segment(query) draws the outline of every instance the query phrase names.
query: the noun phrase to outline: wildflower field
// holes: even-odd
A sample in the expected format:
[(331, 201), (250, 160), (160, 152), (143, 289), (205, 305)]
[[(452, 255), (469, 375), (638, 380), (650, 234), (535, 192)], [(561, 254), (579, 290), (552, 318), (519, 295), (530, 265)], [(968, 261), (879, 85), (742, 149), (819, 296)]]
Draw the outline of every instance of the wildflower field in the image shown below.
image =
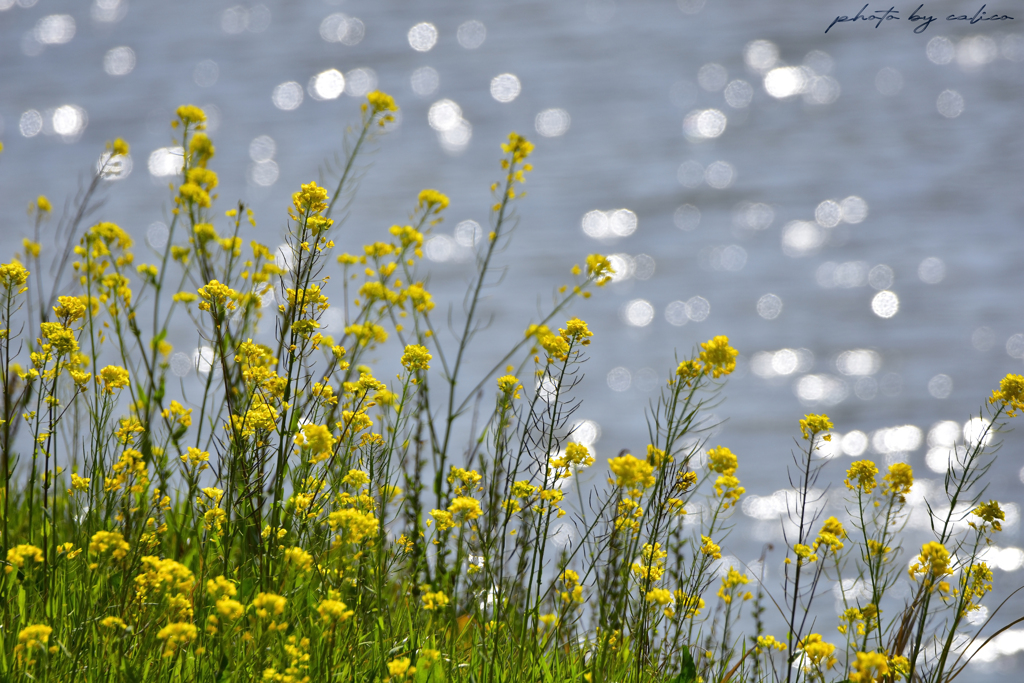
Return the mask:
[[(905, 545), (906, 500), (915, 476), (909, 465), (856, 461), (843, 473), (815, 454), (834, 426), (826, 415), (795, 415), (788, 532), (774, 583), (746, 566), (720, 567), (732, 515), (743, 494), (740, 460), (726, 445), (707, 442), (703, 416), (720, 399), (738, 352), (724, 336), (713, 337), (667, 371), (660, 396), (648, 408), (649, 444), (600, 463), (573, 435), (571, 416), (583, 398), (576, 391), (593, 334), (569, 309), (610, 280), (611, 264), (601, 254), (582, 256), (543, 319), (524, 321), (525, 335), (499, 350), (471, 344), (480, 324), (477, 304), (509, 238), (530, 165), (531, 142), (512, 132), (495, 167), (490, 233), (477, 248), (475, 274), (464, 301), (465, 321), (448, 346), (437, 339), (439, 321), (420, 261), (424, 237), (443, 217), (449, 199), (433, 188), (409, 198), (408, 222), (390, 227), (391, 241), (362, 245), (334, 219), (354, 197), (359, 156), (379, 142), (398, 107), (389, 95), (372, 91), (346, 141), (344, 162), (328, 182), (302, 184), (277, 220), (287, 220), (287, 254), (244, 237), (255, 217), (243, 204), (217, 206), (215, 149), (199, 107), (180, 106), (171, 131), (184, 153), (181, 174), (170, 189), (174, 209), (167, 246), (148, 263), (137, 263), (132, 236), (114, 223), (85, 221), (95, 191), (129, 148), (121, 138), (111, 142), (87, 191), (76, 201), (66, 244), (42, 244), (39, 235), (52, 210), (45, 196), (31, 204), (35, 233), (0, 271), (0, 452), (3, 475), (0, 676), (4, 681), (663, 681), (675, 683), (750, 681), (946, 682), (960, 675), (978, 645), (1024, 618), (999, 614), (963, 648), (963, 626), (992, 588), (992, 572), (980, 556), (1005, 519), (998, 503), (982, 498), (997, 434), (1024, 406), (1024, 376), (1006, 375), (983, 406), (985, 433), (951, 456), (941, 503), (928, 506), (934, 538), (919, 548)], [(193, 327), (213, 350), (198, 393), (188, 393), (169, 376), (170, 328)], [(845, 579), (859, 579), (869, 590), (842, 598), (844, 611), (826, 624), (811, 605)], [(816, 488), (829, 481), (846, 488), (845, 519), (816, 514)], [(368, 364), (388, 340), (401, 344), (396, 376)], [(325, 337), (318, 322), (330, 305), (344, 311), (344, 337)], [(570, 517), (578, 533), (569, 545), (552, 542), (554, 519)], [(488, 358), (490, 374), (470, 377), (463, 370), (470, 353)], [(600, 487), (580, 486), (578, 474), (598, 467)], [(909, 573), (910, 597), (894, 597), (889, 590)], [(272, 345), (254, 342), (258, 329), (274, 331)]]

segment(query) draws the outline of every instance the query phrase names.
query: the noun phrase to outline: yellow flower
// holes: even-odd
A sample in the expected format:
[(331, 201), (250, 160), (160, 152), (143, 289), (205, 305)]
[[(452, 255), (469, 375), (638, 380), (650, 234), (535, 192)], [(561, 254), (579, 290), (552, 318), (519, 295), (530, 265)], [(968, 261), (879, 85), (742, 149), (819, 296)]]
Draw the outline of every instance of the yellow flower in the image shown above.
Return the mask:
[(829, 643), (823, 641), (820, 634), (810, 634), (799, 642), (797, 649), (804, 652), (810, 664), (804, 667), (806, 673), (813, 671), (813, 667), (823, 667), (827, 670), (835, 666), (837, 661), (833, 654), (835, 650), (835, 646)]
[(244, 613), (244, 607), (240, 602), (229, 597), (220, 597), (215, 604), (218, 614), (222, 617), (230, 621), (234, 621), (242, 617)]
[(7, 574), (12, 573), (15, 568), (19, 569), (23, 568), (26, 560), (30, 559), (37, 563), (42, 564), (45, 560), (41, 549), (33, 545), (27, 544), (21, 544), (9, 549), (7, 555), (7, 566), (3, 567)]
[(736, 364), (735, 359), (738, 354), (737, 350), (731, 347), (727, 336), (719, 335), (701, 345), (702, 350), (698, 356), (706, 368), (710, 369), (714, 378), (730, 374), (735, 370)]
[(36, 206), (39, 212), (44, 213), (49, 213), (53, 210), (51, 204), (45, 196), (41, 195), (37, 197)]
[(878, 471), (876, 465), (869, 460), (861, 460), (853, 463), (847, 473), (847, 477), (845, 483), (848, 489), (855, 491), (859, 490), (865, 494), (870, 495), (877, 485), (875, 477)]
[(327, 209), (327, 204), (328, 194), (326, 189), (318, 186), (315, 181), (307, 184), (302, 184), (299, 192), (294, 193), (292, 199), (293, 205), (299, 216), (314, 215), (319, 214)]
[(18, 637), (18, 643), (15, 647), (15, 653), (19, 662), (23, 661), (29, 666), (35, 663), (32, 650), (40, 650), (45, 654), (47, 650), (47, 644), (53, 629), (49, 626), (41, 624), (30, 625), (20, 631)]
[(757, 636), (757, 646), (758, 650), (773, 649), (783, 651), (787, 649), (786, 643), (779, 641), (770, 635), (765, 636)]
[(58, 297), (58, 305), (52, 308), (56, 316), (64, 321), (65, 326), (84, 317), (86, 309), (85, 303), (79, 297), (67, 296)]
[(178, 650), (185, 647), (194, 640), (197, 634), (197, 629), (194, 624), (177, 622), (168, 624), (157, 633), (158, 640), (166, 641), (162, 657), (168, 658), (172, 657), (176, 654)]
[(328, 625), (345, 621), (353, 615), (354, 611), (347, 608), (346, 604), (339, 600), (329, 599), (325, 599), (318, 605), (317, 610), (321, 617), (323, 624)]
[(846, 538), (847, 535), (841, 522), (833, 516), (826, 519), (820, 531), (814, 544), (814, 549), (817, 550), (823, 545), (834, 552), (836, 552), (844, 547), (841, 539)]
[(710, 557), (715, 560), (721, 559), (721, 550), (720, 546), (714, 543), (710, 537), (702, 535), (701, 537), (702, 545), (700, 548), (700, 552), (705, 555)]
[[(800, 420), (800, 426), (803, 438), (809, 440), (812, 436), (824, 431), (832, 430), (833, 424), (826, 415), (807, 414), (804, 419)], [(827, 441), (831, 441), (831, 435), (826, 434), (823, 439)]]
[(237, 588), (233, 582), (229, 580), (223, 575), (220, 575), (215, 578), (207, 580), (206, 585), (207, 594), (211, 597), (215, 599), (223, 597), (234, 597), (237, 593)]
[(852, 667), (853, 671), (849, 675), (848, 680), (852, 683), (877, 683), (885, 678), (889, 673), (889, 664), (885, 654), (880, 652), (858, 652)]
[(233, 310), (237, 307), (235, 301), (238, 297), (238, 292), (216, 280), (211, 280), (208, 284), (198, 290), (198, 295), (204, 300), (199, 305), (199, 309), (212, 312), (222, 309), (227, 310)]
[(905, 502), (905, 496), (910, 490), (914, 481), (912, 468), (909, 464), (903, 463), (894, 463), (889, 469), (883, 480), (887, 484), (884, 488), (885, 493), (890, 493), (898, 497), (901, 502)]
[(612, 268), (611, 263), (606, 257), (599, 254), (591, 254), (586, 258), (587, 276), (594, 280), (597, 286), (602, 286), (611, 281), (613, 275), (616, 271)]
[(418, 200), (418, 208), (422, 208), (426, 207), (428, 215), (431, 213), (438, 214), (449, 205), (449, 200), (447, 196), (442, 193), (432, 189), (424, 189), (419, 193)]
[(111, 556), (114, 560), (123, 559), (127, 554), (130, 548), (128, 544), (121, 533), (116, 531), (101, 531), (96, 532), (91, 538), (89, 546), (89, 554), (100, 554), (112, 549)]
[(410, 658), (406, 657), (401, 657), (388, 662), (387, 666), (389, 674), (392, 679), (397, 678), (403, 681), (406, 677), (410, 677), (415, 674), (416, 668), (412, 666)]
[(983, 521), (991, 525), (992, 529), (996, 531), (1001, 531), (1001, 521), (1005, 520), (1005, 514), (997, 501), (992, 500), (988, 503), (983, 503), (973, 510), (974, 515), (981, 518)]
[(423, 609), (430, 611), (442, 609), (449, 604), (450, 601), (444, 592), (437, 591), (439, 592), (425, 592), (421, 597), (423, 605)]
[(112, 151), (114, 155), (127, 156), (129, 153), (129, 145), (126, 141), (119, 137), (114, 140), (112, 144)]
[(459, 496), (453, 500), (448, 509), (454, 518), (460, 518), (463, 520), (474, 520), (481, 516), (482, 512), (479, 501), (473, 498), (466, 496)]
[(504, 394), (511, 395), (513, 399), (519, 399), (522, 386), (518, 379), (512, 375), (507, 375), (502, 377), (498, 378), (497, 382), (499, 390)]
[(721, 446), (707, 450), (708, 464), (709, 469), (720, 474), (733, 475), (737, 469), (738, 463), (737, 458), (728, 448)]
[(941, 579), (953, 573), (953, 569), (949, 567), (950, 557), (948, 550), (940, 543), (933, 541), (923, 545), (921, 553), (909, 570), (911, 580), (917, 580), (919, 575), (923, 577), (923, 585), (930, 590), (937, 590), (943, 593), (948, 592), (948, 584)]
[(1015, 417), (1018, 411), (1024, 411), (1024, 375), (1008, 374), (1000, 381), (1000, 389), (997, 391), (993, 391), (993, 395), (989, 400), (990, 404), (1000, 403), (1003, 407), (1007, 409), (1007, 417)]
[(295, 442), (302, 447), (310, 452), (310, 463), (316, 464), (330, 457), (333, 451), (336, 440), (327, 426), (314, 424), (307, 424), (302, 427), (301, 432), (295, 436)]
[(385, 92), (379, 90), (375, 90), (367, 93), (367, 102), (369, 103), (374, 114), (378, 114), (382, 112), (398, 112), (398, 107), (394, 102), (394, 98)]
[(292, 547), (284, 550), (284, 557), (285, 563), (295, 566), (300, 572), (307, 572), (311, 571), (313, 564), (313, 557), (305, 550), (300, 547)]
[(649, 590), (646, 596), (647, 603), (656, 604), (663, 606), (668, 604), (673, 601), (672, 593), (668, 590), (663, 588), (656, 588)]
[(402, 365), (408, 370), (412, 371), (429, 369), (429, 362), (433, 357), (423, 345), (407, 345), (404, 353), (401, 359)]
[(616, 477), (613, 483), (617, 486), (631, 489), (651, 487), (655, 482), (652, 465), (644, 460), (641, 460), (628, 453), (620, 457), (609, 459), (609, 467)]
[(272, 615), (279, 616), (283, 614), (288, 599), (276, 594), (260, 592), (253, 601), (251, 605), (259, 619), (265, 619)]
[[(185, 125), (195, 124), (195, 130), (203, 130), (206, 119), (205, 111), (193, 105), (182, 105), (177, 108), (176, 113), (180, 121)], [(177, 125), (176, 121), (171, 125)]]
[(11, 290), (17, 287), (22, 287), (27, 281), (30, 272), (18, 261), (10, 262), (12, 263), (0, 265), (0, 283), (6, 290)]

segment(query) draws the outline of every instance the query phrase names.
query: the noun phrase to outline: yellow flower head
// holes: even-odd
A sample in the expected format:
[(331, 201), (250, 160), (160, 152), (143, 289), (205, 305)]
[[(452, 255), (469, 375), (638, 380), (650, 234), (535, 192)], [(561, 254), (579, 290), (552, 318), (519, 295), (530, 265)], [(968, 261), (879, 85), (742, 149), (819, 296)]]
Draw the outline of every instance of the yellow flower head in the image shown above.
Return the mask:
[(701, 538), (702, 545), (699, 550), (703, 554), (710, 557), (715, 560), (721, 559), (721, 550), (720, 546), (714, 543), (710, 537), (702, 535)]
[[(204, 111), (200, 108), (193, 105), (181, 105), (176, 111), (177, 116), (181, 123), (187, 126), (194, 124), (194, 130), (202, 130), (205, 128), (206, 116)], [(178, 122), (176, 121), (171, 124), (175, 127)]]
[[(829, 418), (825, 415), (807, 414), (804, 419), (800, 420), (800, 426), (803, 438), (809, 440), (815, 435), (820, 432), (827, 431), (833, 428), (833, 424)], [(827, 441), (831, 441), (831, 435), (826, 435), (822, 438)]]
[(103, 381), (105, 394), (113, 394), (115, 389), (120, 389), (128, 385), (129, 381), (129, 374), (127, 370), (121, 367), (111, 365), (103, 368), (99, 374), (99, 379)]
[(598, 254), (592, 254), (587, 256), (586, 261), (586, 265), (588, 277), (592, 278), (598, 286), (602, 286), (608, 283), (613, 278), (611, 277), (615, 272), (610, 261), (605, 256)]
[(853, 491), (860, 491), (869, 496), (877, 485), (875, 477), (878, 471), (877, 466), (869, 460), (861, 460), (853, 463), (847, 473), (847, 477), (845, 481), (847, 488)]
[(858, 652), (848, 679), (851, 683), (877, 683), (885, 678), (889, 673), (889, 663), (884, 653), (878, 652)]
[(37, 208), (40, 213), (50, 213), (52, 210), (52, 206), (48, 199), (45, 196), (41, 195), (37, 198), (36, 205)]
[(835, 666), (837, 661), (833, 654), (835, 650), (835, 646), (829, 643), (823, 641), (820, 634), (810, 634), (799, 642), (797, 649), (804, 652), (810, 663), (805, 667), (805, 671), (809, 673), (816, 667), (823, 667), (827, 670)]
[(908, 464), (904, 463), (894, 463), (890, 467), (888, 472), (883, 479), (885, 483), (884, 492), (892, 494), (899, 497), (900, 502), (905, 502), (905, 496), (910, 490), (913, 485), (914, 480), (912, 467)]
[(439, 191), (432, 189), (423, 189), (418, 196), (418, 208), (422, 209), (426, 208), (427, 214), (438, 214), (446, 208), (449, 204), (449, 198)]
[(997, 501), (993, 500), (987, 503), (983, 503), (973, 510), (974, 515), (981, 518), (984, 522), (990, 524), (993, 530), (997, 531), (1001, 531), (1001, 521), (1005, 520), (1005, 514)]
[(924, 585), (931, 590), (937, 589), (941, 592), (946, 592), (949, 586), (942, 580), (946, 576), (953, 574), (953, 569), (949, 567), (950, 557), (948, 550), (940, 543), (934, 541), (924, 544), (920, 555), (909, 570), (911, 580), (917, 580), (918, 576), (922, 576)]
[(402, 365), (408, 370), (413, 371), (429, 369), (429, 362), (433, 357), (423, 345), (407, 345), (404, 353), (401, 359)]
[(328, 194), (326, 188), (318, 187), (315, 181), (307, 184), (302, 184), (300, 191), (293, 194), (293, 205), (299, 216), (320, 214), (327, 209), (327, 202)]
[(609, 459), (609, 466), (616, 478), (613, 483), (617, 486), (630, 489), (641, 489), (650, 487), (656, 482), (653, 473), (653, 466), (645, 460), (641, 460), (628, 453), (619, 457)]
[(738, 463), (737, 457), (726, 447), (719, 446), (708, 450), (707, 455), (709, 469), (720, 474), (733, 475), (737, 469)]
[(497, 382), (499, 390), (504, 394), (509, 395), (514, 399), (520, 398), (520, 393), (522, 389), (522, 385), (516, 377), (511, 375), (506, 375), (498, 379)]
[(1024, 411), (1024, 375), (1008, 374), (1000, 381), (1000, 389), (997, 391), (993, 391), (993, 395), (989, 400), (989, 404), (998, 404), (1007, 409), (1007, 417), (1015, 417), (1018, 411)]
[(714, 378), (730, 374), (735, 370), (736, 364), (735, 359), (738, 354), (737, 350), (731, 347), (727, 336), (719, 335), (701, 345), (702, 350), (698, 356), (706, 368), (710, 369)]
[(0, 285), (6, 289), (10, 290), (24, 286), (27, 281), (30, 272), (18, 261), (10, 262), (12, 263), (0, 265)]

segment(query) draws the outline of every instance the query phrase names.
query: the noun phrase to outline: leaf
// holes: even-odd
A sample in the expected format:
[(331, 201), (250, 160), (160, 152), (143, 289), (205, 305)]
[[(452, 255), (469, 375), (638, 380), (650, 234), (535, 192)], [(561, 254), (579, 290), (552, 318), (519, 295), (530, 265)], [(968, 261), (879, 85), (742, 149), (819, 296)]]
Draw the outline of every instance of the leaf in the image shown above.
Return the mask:
[(672, 680), (672, 683), (695, 683), (698, 679), (697, 668), (688, 647), (682, 646), (681, 658), (682, 660), (680, 673)]

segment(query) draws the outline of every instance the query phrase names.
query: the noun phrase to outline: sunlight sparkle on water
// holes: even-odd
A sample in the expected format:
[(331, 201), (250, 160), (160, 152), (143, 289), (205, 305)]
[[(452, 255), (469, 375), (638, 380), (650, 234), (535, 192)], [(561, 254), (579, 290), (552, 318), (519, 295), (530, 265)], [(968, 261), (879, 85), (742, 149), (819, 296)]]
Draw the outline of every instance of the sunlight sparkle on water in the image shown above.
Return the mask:
[(122, 46), (113, 48), (106, 53), (104, 59), (104, 69), (107, 74), (114, 76), (123, 76), (128, 74), (134, 69), (136, 62), (136, 57), (134, 52), (130, 47)]
[(783, 306), (782, 298), (772, 293), (768, 293), (759, 298), (756, 308), (758, 315), (765, 320), (774, 320), (781, 314)]
[(727, 123), (727, 116), (717, 109), (692, 110), (683, 121), (683, 132), (686, 137), (693, 140), (713, 139), (722, 135), (726, 129)]
[(760, 73), (765, 73), (774, 67), (778, 60), (779, 56), (779, 51), (777, 46), (770, 41), (761, 39), (750, 42), (745, 47), (743, 52), (744, 60), (747, 66), (753, 70)]
[(290, 111), (295, 109), (300, 106), (303, 100), (303, 88), (297, 81), (287, 81), (276, 86), (272, 93), (272, 102), (276, 108), (285, 111)]
[(338, 69), (330, 69), (319, 73), (311, 79), (308, 89), (309, 93), (314, 99), (321, 100), (332, 100), (337, 98), (341, 95), (345, 88), (345, 77)]
[(340, 43), (347, 45), (356, 45), (362, 40), (365, 34), (365, 24), (360, 20), (341, 13), (335, 13), (324, 18), (319, 27), (320, 36), (327, 42)]
[(463, 48), (471, 50), (479, 48), (484, 42), (486, 38), (486, 28), (484, 24), (477, 20), (471, 20), (463, 23), (458, 27), (457, 34), (457, 39), (459, 43)]
[(542, 137), (557, 137), (565, 134), (569, 129), (571, 121), (569, 114), (563, 109), (557, 108), (547, 109), (538, 113), (535, 119), (535, 129)]
[(648, 325), (653, 321), (655, 312), (653, 307), (648, 300), (641, 299), (635, 299), (623, 306), (620, 314), (624, 321), (628, 324), (635, 327), (644, 327)]
[(427, 66), (415, 69), (410, 78), (410, 83), (414, 93), (420, 96), (429, 96), (436, 92), (440, 84), (440, 80), (438, 72), (434, 68)]
[(872, 312), (878, 316), (887, 319), (895, 316), (899, 308), (899, 301), (897, 295), (893, 292), (888, 290), (884, 290), (877, 293), (873, 298), (871, 304)]
[(432, 23), (423, 22), (413, 26), (408, 32), (407, 37), (410, 46), (415, 50), (419, 52), (426, 52), (433, 48), (437, 42), (438, 34), (436, 27)]
[(516, 75), (509, 73), (505, 73), (494, 77), (491, 81), (490, 86), (490, 95), (497, 101), (503, 103), (509, 103), (516, 99), (521, 91), (521, 83)]
[(184, 161), (183, 156), (183, 148), (179, 147), (164, 147), (153, 151), (149, 156), (147, 166), (150, 174), (155, 177), (165, 177), (179, 174), (182, 170)]

